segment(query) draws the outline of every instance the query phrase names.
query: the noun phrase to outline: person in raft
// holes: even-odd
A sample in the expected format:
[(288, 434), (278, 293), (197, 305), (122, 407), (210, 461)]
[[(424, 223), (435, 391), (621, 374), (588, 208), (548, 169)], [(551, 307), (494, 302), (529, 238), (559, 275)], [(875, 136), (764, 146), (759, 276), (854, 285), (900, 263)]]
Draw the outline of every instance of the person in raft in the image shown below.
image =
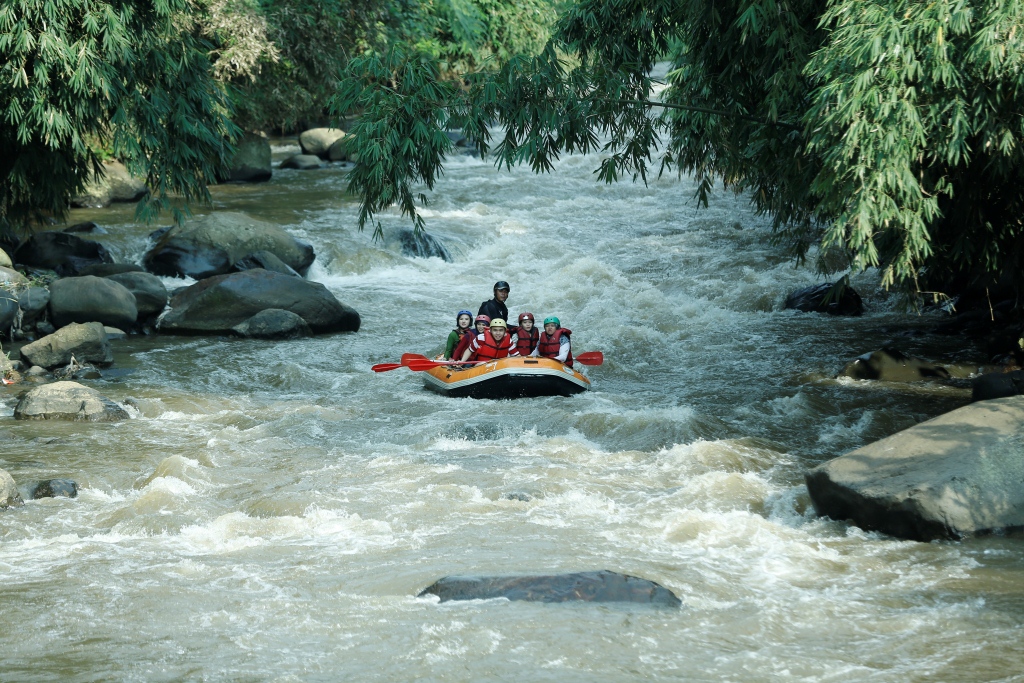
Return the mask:
[(516, 350), (520, 356), (530, 356), (537, 347), (539, 340), (539, 331), (535, 326), (535, 320), (533, 314), (525, 311), (518, 316), (519, 325), (515, 334), (516, 339), (515, 342)]
[(463, 335), (455, 347), (452, 354), (451, 359), (456, 360), (463, 360), (463, 356), (473, 340), (487, 331), (490, 323), (490, 318), (485, 315), (478, 315), (475, 320), (475, 331), (471, 330), (469, 334)]
[(466, 336), (472, 336), (475, 334), (472, 327), (473, 319), (471, 311), (467, 310), (461, 310), (457, 313), (456, 322), (456, 327), (450, 333), (447, 340), (444, 355), (444, 359), (450, 360), (455, 357), (454, 352), (462, 338)]
[(558, 317), (551, 316), (544, 319), (544, 330), (539, 336), (539, 342), (531, 355), (552, 358), (561, 362), (569, 367), (573, 367), (573, 361), (570, 342), (571, 330), (561, 327)]
[(511, 341), (511, 336), (507, 332), (507, 326), (505, 321), (499, 318), (490, 321), (489, 329), (472, 340), (469, 347), (464, 353), (462, 359), (464, 361), (485, 361), (504, 358), (519, 355)]
[(505, 301), (509, 298), (510, 289), (509, 284), (505, 281), (499, 281), (494, 284), (493, 291), (493, 298), (482, 303), (478, 311), (478, 315), (485, 315), (492, 320), (499, 318), (507, 323), (508, 319), (508, 311)]

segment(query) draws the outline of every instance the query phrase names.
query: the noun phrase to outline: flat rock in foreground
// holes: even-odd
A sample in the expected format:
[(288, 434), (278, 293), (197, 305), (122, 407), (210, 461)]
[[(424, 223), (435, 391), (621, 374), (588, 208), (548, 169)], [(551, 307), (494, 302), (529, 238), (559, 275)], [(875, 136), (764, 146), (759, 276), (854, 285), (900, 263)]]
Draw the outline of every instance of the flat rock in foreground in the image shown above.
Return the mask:
[(112, 351), (103, 324), (98, 322), (92, 322), (83, 324), (73, 323), (62, 328), (53, 333), (22, 347), (21, 352), (22, 357), (33, 365), (49, 369), (67, 365), (74, 356), (79, 363), (87, 362), (103, 366), (113, 363)]
[(1024, 397), (1009, 397), (972, 404), (915, 426), (823, 464), (808, 473), (805, 480), (817, 514), (840, 520), (850, 520), (863, 529), (880, 531), (898, 537), (917, 540), (971, 536), (997, 531), (1010, 532), (1024, 530)]
[(98, 422), (110, 422), (128, 419), (129, 415), (124, 409), (97, 391), (74, 382), (64, 381), (36, 387), (22, 396), (14, 410), (14, 418), (21, 420), (34, 420), (53, 419)]
[(441, 601), (504, 598), (514, 601), (561, 602), (575, 601), (592, 602), (622, 602), (648, 604), (678, 608), (682, 603), (671, 591), (649, 580), (605, 570), (601, 571), (537, 576), (451, 576), (443, 578), (422, 591), (419, 596), (430, 594), (437, 595)]

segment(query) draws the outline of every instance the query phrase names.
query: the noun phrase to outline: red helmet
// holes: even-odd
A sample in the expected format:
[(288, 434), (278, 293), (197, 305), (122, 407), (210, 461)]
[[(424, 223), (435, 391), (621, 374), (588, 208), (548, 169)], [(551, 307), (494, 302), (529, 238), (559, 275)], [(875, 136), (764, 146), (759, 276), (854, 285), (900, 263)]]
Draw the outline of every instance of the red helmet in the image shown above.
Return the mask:
[(485, 315), (478, 315), (475, 319), (475, 323), (484, 323), (489, 325), (491, 318)]
[(529, 312), (524, 312), (519, 315), (518, 319), (520, 323), (525, 319), (536, 322), (533, 314)]

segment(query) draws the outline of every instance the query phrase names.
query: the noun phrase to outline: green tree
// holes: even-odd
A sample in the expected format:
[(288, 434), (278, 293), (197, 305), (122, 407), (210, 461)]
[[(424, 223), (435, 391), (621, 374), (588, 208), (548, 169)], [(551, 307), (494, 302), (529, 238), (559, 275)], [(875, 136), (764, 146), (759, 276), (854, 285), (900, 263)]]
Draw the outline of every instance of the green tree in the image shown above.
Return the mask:
[[(990, 286), (1009, 273), (1018, 289), (1024, 285), (1021, 161), (1024, 114), (1024, 72), (1021, 68), (1024, 2), (989, 0), (830, 0), (581, 0), (561, 16), (552, 40), (538, 57), (511, 56), (499, 69), (449, 76), (429, 52), (398, 50), (353, 61), (339, 87), (334, 112), (362, 111), (355, 142), (360, 159), (349, 184), (362, 198), (361, 225), (392, 203), (418, 222), (412, 185), (434, 185), (450, 147), (444, 129), (463, 128), (502, 166), (527, 162), (537, 171), (551, 170), (551, 159), (568, 152), (602, 152), (598, 178), (611, 182), (623, 176), (646, 180), (648, 167), (694, 174), (702, 202), (716, 181), (749, 194), (756, 209), (773, 216), (777, 236), (800, 259), (817, 243), (823, 268), (838, 261), (856, 270), (878, 266), (883, 284), (916, 293), (931, 287)], [(650, 71), (663, 55), (672, 61), (669, 86), (656, 103)], [(494, 122), (504, 134), (492, 150), (488, 126)]]
[(139, 206), (143, 217), (151, 216), (154, 210), (171, 207), (178, 219), (182, 215), (173, 198), (191, 202), (208, 200), (207, 186), (231, 150), (229, 139), (236, 131), (229, 119), (225, 94), (212, 77), (208, 45), (196, 20), (199, 10), (187, 0), (122, 1), (118, 0), (5, 0), (0, 5), (0, 152), (0, 229), (22, 229), (38, 218), (63, 216), (70, 200), (94, 174), (102, 172), (98, 144), (105, 145), (135, 173), (145, 176), (152, 195)]

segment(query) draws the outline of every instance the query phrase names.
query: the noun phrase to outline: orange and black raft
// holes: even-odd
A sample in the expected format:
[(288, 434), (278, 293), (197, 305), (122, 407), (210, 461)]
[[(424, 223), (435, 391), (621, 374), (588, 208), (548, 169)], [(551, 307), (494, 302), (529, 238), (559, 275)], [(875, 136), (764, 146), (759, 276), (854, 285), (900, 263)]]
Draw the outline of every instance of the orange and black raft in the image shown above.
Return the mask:
[(432, 368), (424, 373), (426, 388), (453, 397), (485, 398), (492, 399), (551, 396), (568, 396), (588, 390), (592, 384), (585, 376), (556, 360), (542, 357), (511, 357), (491, 361), (462, 369), (450, 366)]

